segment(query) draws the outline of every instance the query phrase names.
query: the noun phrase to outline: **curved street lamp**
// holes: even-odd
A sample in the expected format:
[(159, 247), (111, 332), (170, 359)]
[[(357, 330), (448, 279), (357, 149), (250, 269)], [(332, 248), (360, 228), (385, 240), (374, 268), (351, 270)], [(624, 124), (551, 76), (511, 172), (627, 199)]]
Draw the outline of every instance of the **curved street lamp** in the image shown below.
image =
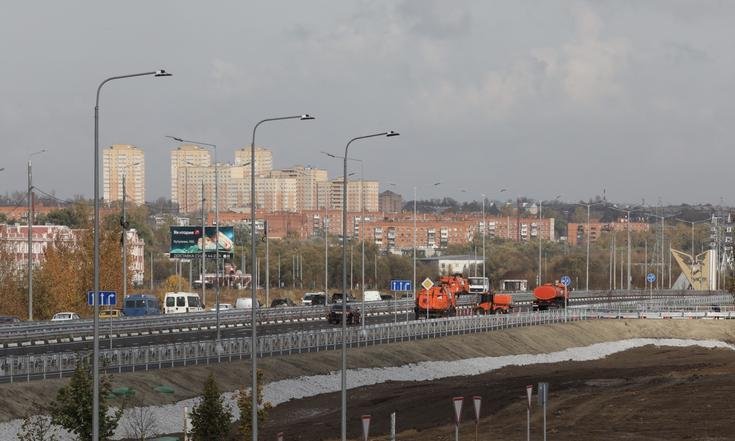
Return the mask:
[[(255, 278), (251, 277), (251, 284), (251, 367), (252, 373), (251, 380), (252, 412), (251, 417), (252, 441), (258, 441), (258, 421), (257, 366), (257, 357), (256, 350), (257, 346), (256, 325), (256, 315), (257, 299), (256, 286), (254, 282)], [(250, 201), (251, 209), (251, 260), (254, 270), (257, 257), (256, 250), (257, 244), (256, 240), (255, 219), (256, 214), (255, 191), (255, 139), (257, 128), (262, 124), (268, 122), (294, 119), (305, 120), (314, 120), (315, 118), (308, 114), (270, 118), (267, 118), (260, 121), (253, 127), (251, 143), (251, 197)]]
[(94, 262), (93, 303), (94, 309), (93, 326), (94, 330), (93, 345), (93, 404), (92, 441), (99, 441), (99, 435), (99, 338), (99, 280), (100, 276), (99, 247), (100, 212), (99, 195), (99, 104), (102, 87), (110, 81), (143, 76), (166, 77), (172, 75), (161, 68), (160, 70), (124, 75), (110, 77), (101, 82), (97, 88), (94, 112), (94, 248)]
[[(347, 202), (347, 172), (348, 150), (352, 142), (359, 140), (382, 136), (389, 137), (399, 136), (399, 132), (389, 131), (356, 137), (349, 140), (345, 147), (345, 152), (343, 158), (343, 183), (342, 206), (342, 317), (341, 321), (342, 326), (341, 373), (341, 437), (342, 441), (346, 441), (346, 425), (347, 409), (346, 386), (346, 325), (346, 308), (347, 286), (347, 265), (346, 242)], [(257, 408), (253, 406), (255, 416)], [(254, 437), (253, 441), (258, 441)]]

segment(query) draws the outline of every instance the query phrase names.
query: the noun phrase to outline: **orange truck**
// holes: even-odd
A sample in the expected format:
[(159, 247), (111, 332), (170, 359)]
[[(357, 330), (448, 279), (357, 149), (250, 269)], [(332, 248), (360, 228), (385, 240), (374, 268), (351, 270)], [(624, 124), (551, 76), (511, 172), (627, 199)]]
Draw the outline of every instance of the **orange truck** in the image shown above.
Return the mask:
[(513, 310), (512, 296), (508, 294), (487, 292), (480, 294), (478, 303), (474, 309), (475, 314), (483, 315), (490, 314), (507, 314)]
[(453, 316), (456, 314), (457, 298), (460, 295), (469, 293), (469, 282), (459, 274), (451, 276), (442, 276), (437, 283), (428, 290), (422, 288), (418, 293), (414, 310), (416, 319), (428, 317), (431, 318)]
[(566, 286), (557, 281), (553, 283), (547, 283), (539, 286), (534, 289), (533, 294), (535, 298), (532, 308), (534, 311), (547, 310), (551, 308), (564, 308), (569, 298), (569, 292)]

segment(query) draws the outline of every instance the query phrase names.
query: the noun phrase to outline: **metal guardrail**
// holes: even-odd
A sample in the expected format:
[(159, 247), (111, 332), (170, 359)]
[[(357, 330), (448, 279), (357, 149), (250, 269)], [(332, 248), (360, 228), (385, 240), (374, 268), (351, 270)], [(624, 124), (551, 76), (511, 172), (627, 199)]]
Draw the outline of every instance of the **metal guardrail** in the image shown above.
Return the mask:
[[(735, 311), (721, 312), (682, 312), (676, 313), (650, 310), (646, 311), (602, 311), (586, 309), (558, 309), (549, 311), (499, 315), (469, 316), (412, 321), (348, 328), (344, 338), (350, 348), (381, 344), (472, 333), (484, 332), (500, 329), (593, 319), (610, 318), (673, 318), (694, 317), (735, 318)], [(252, 351), (250, 337), (221, 339), (222, 352), (218, 352), (216, 341), (181, 342), (101, 351), (100, 356), (105, 372), (113, 373), (144, 371), (169, 367), (195, 365), (249, 358)], [(90, 356), (89, 352), (78, 354), (66, 353), (0, 357), (0, 382), (28, 381), (68, 375), (73, 371), (79, 358)], [(330, 328), (259, 336), (256, 351), (258, 357), (336, 349), (341, 346), (343, 336), (341, 328)], [(732, 304), (734, 299), (729, 295), (714, 295), (710, 296), (674, 299), (680, 307), (723, 303)], [(648, 307), (669, 305), (665, 299), (655, 299)]]

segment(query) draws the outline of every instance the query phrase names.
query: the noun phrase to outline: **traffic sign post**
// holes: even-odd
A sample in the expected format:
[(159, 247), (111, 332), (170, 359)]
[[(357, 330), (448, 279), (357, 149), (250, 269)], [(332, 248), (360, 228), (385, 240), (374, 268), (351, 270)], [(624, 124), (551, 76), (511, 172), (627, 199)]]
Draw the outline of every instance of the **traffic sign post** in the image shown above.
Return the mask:
[(277, 441), (284, 441), (284, 436), (283, 432), (279, 432), (278, 434), (277, 432)]
[(476, 425), (475, 429), (475, 441), (478, 441), (478, 433), (480, 418), (481, 397), (479, 396), (475, 396), (474, 395), (473, 400), (475, 415), (475, 421)]
[(363, 440), (364, 441), (368, 441), (371, 416), (369, 415), (363, 415), (362, 418)]
[(394, 279), (390, 281), (390, 291), (399, 292), (408, 292), (413, 291), (413, 283), (409, 280), (404, 280)]
[(568, 287), (571, 285), (572, 281), (570, 277), (566, 275), (565, 275), (561, 277), (560, 281), (564, 286)]
[(538, 385), (538, 401), (539, 405), (543, 407), (543, 440), (546, 441), (546, 412), (548, 397), (548, 383), (544, 382), (540, 382)]
[(527, 385), (526, 387), (527, 399), (527, 441), (530, 441), (530, 417), (531, 405), (533, 389), (533, 385)]
[[(101, 306), (116, 305), (116, 291), (98, 291), (99, 301), (99, 305)], [(90, 306), (94, 306), (94, 291), (87, 291), (87, 304)]]
[(461, 414), (463, 402), (463, 397), (453, 397), (453, 403), (455, 414), (455, 441), (459, 441), (459, 426), (461, 419)]
[[(424, 289), (428, 292), (434, 285), (433, 281), (431, 281), (431, 279), (427, 277), (421, 284)], [(427, 295), (426, 310), (426, 318), (428, 321), (429, 317), (429, 304), (428, 297)]]
[(652, 301), (652, 288), (653, 284), (656, 280), (656, 275), (653, 273), (648, 273), (646, 277), (646, 279), (649, 284), (649, 301)]

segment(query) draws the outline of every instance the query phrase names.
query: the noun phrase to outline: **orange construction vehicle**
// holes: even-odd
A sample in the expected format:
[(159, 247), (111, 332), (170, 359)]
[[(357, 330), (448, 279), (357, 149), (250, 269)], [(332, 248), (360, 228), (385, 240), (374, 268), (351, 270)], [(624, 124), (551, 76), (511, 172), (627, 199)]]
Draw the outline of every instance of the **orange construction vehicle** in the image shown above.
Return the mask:
[(479, 315), (494, 314), (506, 314), (512, 311), (513, 306), (512, 301), (512, 296), (508, 294), (503, 294), (497, 293), (488, 292), (480, 294), (478, 305), (477, 303), (474, 309), (474, 313)]
[(469, 293), (469, 282), (460, 274), (456, 274), (452, 276), (442, 276), (437, 283), (428, 290), (422, 289), (418, 294), (416, 298), (415, 315), (417, 319), (428, 317), (431, 318), (453, 316), (456, 314), (457, 296)]
[(555, 283), (547, 283), (539, 286), (534, 289), (533, 294), (535, 298), (532, 308), (534, 311), (545, 310), (552, 308), (564, 308), (569, 298), (569, 291), (566, 286), (558, 281), (553, 282)]

